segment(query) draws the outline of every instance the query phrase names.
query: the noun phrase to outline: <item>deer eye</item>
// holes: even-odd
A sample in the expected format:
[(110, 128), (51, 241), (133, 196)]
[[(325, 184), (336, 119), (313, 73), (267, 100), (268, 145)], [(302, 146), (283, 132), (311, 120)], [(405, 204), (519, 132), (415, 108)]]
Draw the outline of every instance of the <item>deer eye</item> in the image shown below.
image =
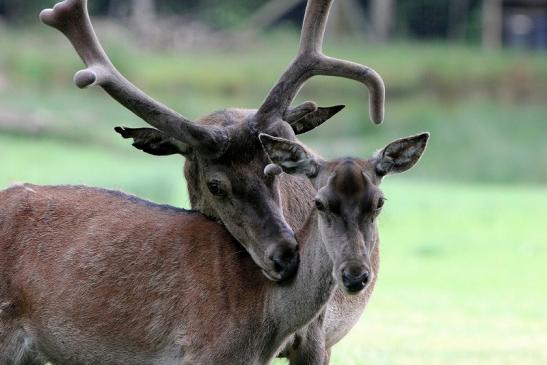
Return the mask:
[(377, 204), (376, 211), (382, 210), (381, 209), (384, 205), (386, 199), (382, 197), (382, 198), (379, 199)]
[(225, 191), (222, 189), (221, 182), (218, 180), (212, 180), (207, 183), (207, 186), (210, 192), (215, 196), (223, 196), (225, 195)]
[(316, 198), (315, 201), (315, 207), (320, 211), (325, 211), (326, 209), (325, 205), (320, 199)]

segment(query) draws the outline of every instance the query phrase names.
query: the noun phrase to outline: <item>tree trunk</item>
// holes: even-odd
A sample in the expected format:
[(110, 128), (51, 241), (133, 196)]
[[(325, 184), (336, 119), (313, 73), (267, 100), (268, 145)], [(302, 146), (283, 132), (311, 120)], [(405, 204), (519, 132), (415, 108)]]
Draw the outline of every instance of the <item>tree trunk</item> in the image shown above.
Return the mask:
[(328, 29), (328, 33), (336, 37), (349, 36), (360, 36), (366, 33), (368, 20), (363, 11), (360, 4), (354, 0), (334, 1), (329, 19)]
[(155, 17), (155, 0), (131, 0), (131, 7), (130, 14), (131, 22), (136, 25), (141, 26), (146, 25), (152, 23)]
[(482, 17), (483, 19), (483, 46), (486, 48), (500, 48), (502, 41), (502, 2), (499, 0), (484, 0), (483, 5)]
[(449, 14), (448, 35), (450, 39), (455, 40), (462, 40), (465, 38), (465, 34), (467, 26), (467, 12), (469, 8), (469, 0), (451, 0), (450, 3)]
[(270, 26), (282, 16), (291, 10), (303, 1), (301, 0), (270, 0), (259, 8), (251, 17), (248, 22), (248, 27), (252, 29), (258, 30), (262, 30), (267, 28)]
[(372, 36), (372, 40), (376, 42), (382, 43), (388, 40), (392, 26), (394, 15), (395, 4), (393, 0), (371, 0), (370, 7), (370, 14), (372, 22), (373, 28)]

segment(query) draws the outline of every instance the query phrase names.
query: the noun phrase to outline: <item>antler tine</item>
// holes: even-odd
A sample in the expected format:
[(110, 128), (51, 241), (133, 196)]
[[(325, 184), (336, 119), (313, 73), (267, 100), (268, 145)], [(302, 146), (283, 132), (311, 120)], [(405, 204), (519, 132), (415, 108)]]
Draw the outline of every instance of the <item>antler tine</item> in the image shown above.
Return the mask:
[(296, 121), (301, 118), (310, 113), (315, 111), (319, 108), (316, 103), (311, 101), (307, 101), (293, 108), (288, 109), (285, 113), (283, 119), (290, 123)]
[(39, 15), (42, 22), (61, 31), (69, 40), (87, 67), (86, 69), (77, 72), (74, 77), (75, 84), (81, 88), (97, 85), (101, 86), (105, 91), (121, 104), (148, 123), (165, 133), (170, 135), (191, 146), (210, 152), (215, 152), (223, 149), (228, 139), (222, 129), (214, 127), (197, 125), (166, 106), (152, 99), (127, 80), (114, 66), (101, 46), (92, 26), (87, 9), (87, 0), (64, 0), (50, 9), (43, 10)]
[(323, 40), (329, 13), (333, 0), (308, 0), (303, 21), (299, 46), (299, 54), (302, 55), (318, 55), (322, 53)]
[(302, 85), (310, 78), (317, 75), (334, 76), (348, 78), (362, 83), (369, 89), (369, 111), (371, 120), (378, 125), (383, 121), (384, 114), (385, 87), (382, 79), (377, 72), (368, 67), (351, 62), (325, 56), (322, 52), (323, 38), (330, 8), (333, 0), (308, 0), (302, 28), (298, 55), (271, 90), (254, 118), (259, 126), (265, 127), (272, 121), (283, 117)]

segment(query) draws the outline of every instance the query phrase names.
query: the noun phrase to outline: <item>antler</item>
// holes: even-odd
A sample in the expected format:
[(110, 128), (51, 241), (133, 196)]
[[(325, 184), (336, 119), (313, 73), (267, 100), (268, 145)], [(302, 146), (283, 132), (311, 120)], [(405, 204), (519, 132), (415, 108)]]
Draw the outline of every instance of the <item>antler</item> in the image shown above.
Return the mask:
[(87, 67), (74, 75), (74, 83), (81, 88), (97, 85), (101, 86), (106, 92), (121, 104), (148, 123), (163, 132), (203, 152), (215, 154), (221, 153), (226, 147), (229, 141), (224, 131), (219, 127), (197, 125), (166, 106), (152, 99), (127, 80), (114, 66), (101, 46), (93, 29), (87, 9), (87, 0), (66, 0), (56, 4), (52, 9), (43, 10), (39, 16), (42, 22), (59, 30), (67, 37)]
[(271, 90), (254, 118), (259, 127), (264, 127), (274, 120), (284, 117), (291, 103), (301, 87), (310, 77), (318, 75), (334, 76), (352, 79), (366, 85), (369, 91), (369, 98), (370, 118), (374, 123), (379, 124), (383, 121), (384, 113), (385, 88), (382, 78), (372, 69), (355, 63), (326, 56), (322, 53), (323, 38), (330, 8), (333, 0), (308, 0), (302, 28), (298, 55)]

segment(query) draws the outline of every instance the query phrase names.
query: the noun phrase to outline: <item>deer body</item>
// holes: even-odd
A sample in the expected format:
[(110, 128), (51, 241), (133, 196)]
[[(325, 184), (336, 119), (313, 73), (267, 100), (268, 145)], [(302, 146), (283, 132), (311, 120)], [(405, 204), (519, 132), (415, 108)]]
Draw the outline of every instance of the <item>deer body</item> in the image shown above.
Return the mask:
[(1, 282), (8, 284), (0, 289), (0, 303), (9, 303), (10, 310), (0, 311), (0, 365), (22, 364), (25, 356), (33, 355), (34, 361), (42, 358), (57, 364), (267, 364), (291, 334), (313, 319), (328, 301), (334, 288), (332, 263), (322, 244), (314, 214), (299, 234), (302, 262), (293, 283), (284, 285), (275, 284), (264, 277), (250, 258), (222, 226), (198, 213), (152, 204), (117, 192), (81, 187), (47, 187), (24, 185), (0, 191), (0, 252)]
[[(269, 158), (287, 173), (306, 176), (316, 189), (315, 206), (298, 235), (301, 262), (295, 277), (288, 283), (276, 284), (261, 275), (252, 260), (222, 226), (201, 214), (153, 204), (117, 192), (81, 187), (44, 187), (25, 185), (0, 191), (0, 351), (0, 365), (43, 364), (46, 360), (58, 364), (268, 364), (293, 333), (305, 327), (321, 330), (316, 324), (326, 317), (322, 312), (337, 286), (353, 296), (362, 293), (376, 275), (379, 238), (377, 220), (385, 199), (378, 186), (384, 175), (405, 171), (415, 165), (425, 148), (429, 135), (423, 134), (392, 142), (370, 160), (345, 159), (330, 161), (319, 159), (296, 142), (261, 134), (260, 141)], [(290, 361), (314, 364), (328, 361), (328, 354), (317, 352), (327, 344), (319, 337), (314, 351), (297, 351)]]
[[(299, 177), (276, 176), (262, 173), (270, 161), (263, 151), (258, 140), (259, 132), (295, 141), (295, 135), (307, 132), (320, 125), (340, 110), (341, 106), (321, 108), (311, 101), (291, 108), (291, 104), (302, 86), (309, 78), (320, 75), (341, 77), (360, 82), (369, 90), (370, 119), (377, 124), (382, 123), (384, 111), (384, 85), (380, 76), (371, 68), (347, 61), (326, 56), (322, 51), (323, 36), (332, 0), (309, 0), (306, 9), (298, 54), (256, 110), (229, 109), (206, 117), (195, 123), (146, 95), (122, 76), (112, 63), (101, 46), (93, 30), (86, 6), (88, 0), (64, 0), (39, 15), (43, 22), (61, 31), (69, 40), (87, 67), (76, 73), (74, 80), (78, 87), (100, 86), (112, 97), (156, 129), (116, 129), (124, 138), (134, 138), (134, 146), (146, 152), (157, 155), (180, 154), (187, 158), (185, 169), (192, 206), (210, 217), (220, 220), (231, 234), (247, 251), (265, 276), (272, 281), (288, 280), (295, 275), (298, 267), (298, 245), (293, 235), (302, 225), (308, 213), (314, 192), (308, 181)], [(369, 285), (368, 294), (362, 294), (348, 301), (342, 293), (337, 293), (325, 314), (318, 317), (318, 322), (306, 329), (301, 330), (294, 341), (290, 341), (291, 363), (298, 364), (311, 359), (321, 358), (329, 350), (324, 348), (325, 344), (333, 344), (353, 326), (364, 307), (374, 285)], [(262, 217), (262, 224), (256, 224), (256, 216)]]
[[(290, 355), (299, 359), (292, 362), (296, 364), (303, 363), (300, 359), (313, 359), (308, 363), (323, 362), (328, 354), (329, 349), (344, 337), (358, 321), (365, 308), (372, 293), (378, 276), (374, 274), (370, 283), (363, 292), (349, 297), (342, 289), (336, 289), (331, 300), (326, 307), (324, 313), (317, 318), (316, 322), (307, 327), (302, 328), (295, 334), (295, 338), (288, 342), (286, 349), (281, 354), (286, 357)], [(313, 208), (313, 201), (316, 191), (308, 178), (296, 175), (282, 174), (277, 177), (280, 203), (284, 218), (293, 231), (297, 232), (303, 227), (310, 212)], [(232, 148), (227, 151), (220, 159), (210, 161), (209, 170), (213, 166), (221, 167), (229, 161), (232, 172), (236, 175), (256, 178), (260, 178), (262, 168), (257, 170), (256, 166), (266, 166), (270, 161), (263, 153), (258, 139), (250, 131), (241, 138), (241, 142), (235, 141)], [(192, 208), (221, 221), (230, 222), (236, 218), (223, 216), (211, 205), (209, 193), (204, 187), (206, 179), (203, 175), (204, 166), (200, 165), (196, 158), (186, 158), (184, 169), (191, 204)], [(241, 131), (246, 130), (242, 126), (255, 111), (229, 110), (207, 117), (197, 122), (207, 125), (226, 125), (226, 120), (230, 120), (229, 126), (234, 127)], [(380, 258), (378, 246), (373, 252), (377, 272)], [(245, 212), (242, 208), (243, 216), (257, 216), (252, 212)], [(314, 154), (317, 159), (321, 159), (320, 155)], [(284, 135), (277, 131), (276, 135)]]

